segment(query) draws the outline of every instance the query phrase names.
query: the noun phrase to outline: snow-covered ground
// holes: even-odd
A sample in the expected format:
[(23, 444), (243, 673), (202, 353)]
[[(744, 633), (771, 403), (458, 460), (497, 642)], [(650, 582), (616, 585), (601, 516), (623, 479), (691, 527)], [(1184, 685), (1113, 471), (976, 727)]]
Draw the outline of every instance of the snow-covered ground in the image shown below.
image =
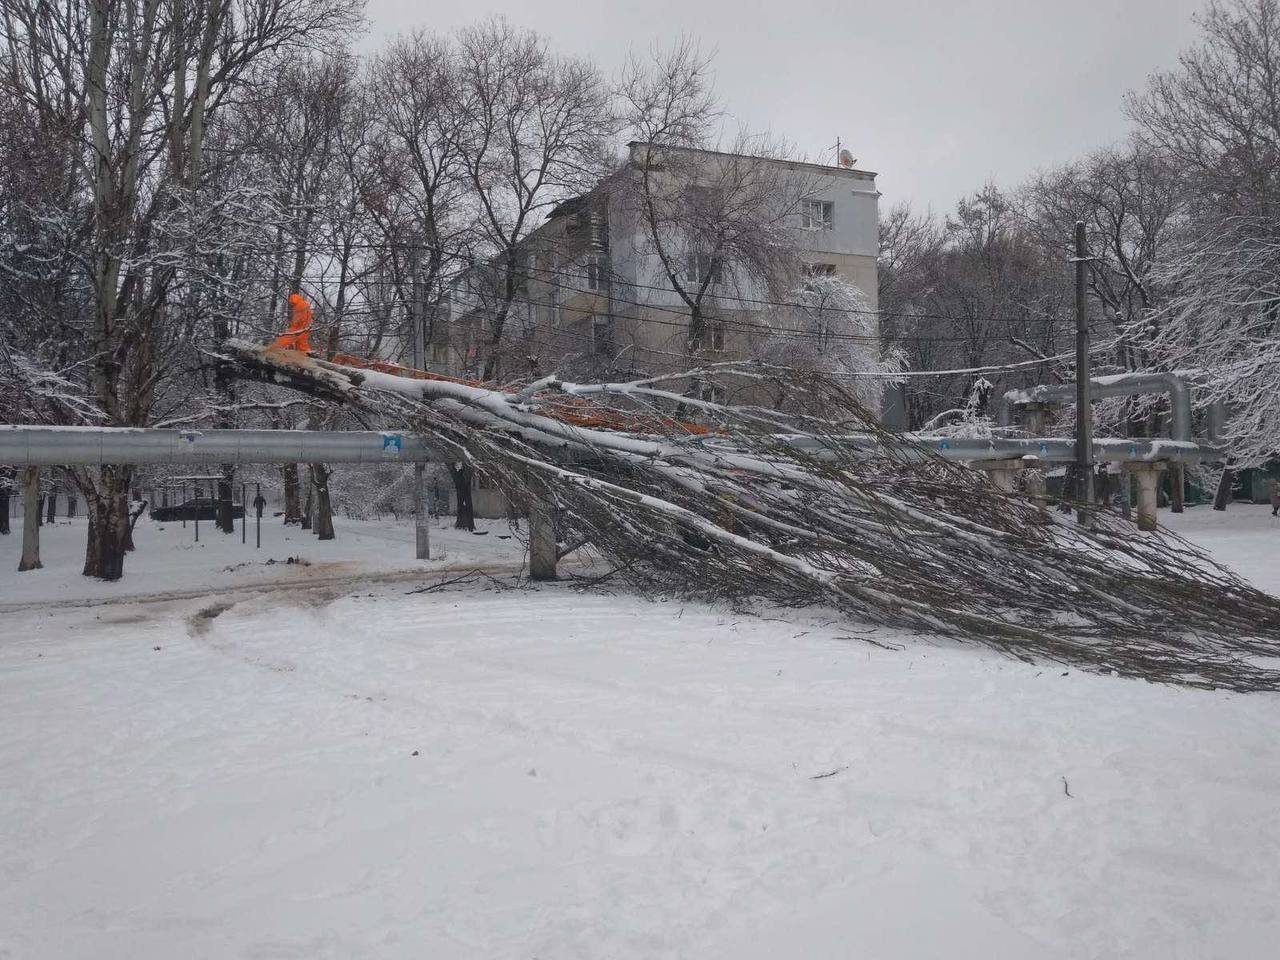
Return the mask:
[[(305, 556), (312, 566), (225, 571), (254, 552), (213, 536), (199, 552), (167, 530), (142, 529), (125, 583), (110, 587), (77, 578), (80, 540), (45, 527), (45, 571), (16, 575), (17, 535), (0, 541), (0, 790), (0, 957), (9, 958), (837, 958), (1272, 958), (1280, 935), (1280, 697), (1191, 691), (1008, 661), (986, 651), (876, 631), (895, 651), (862, 643), (863, 630), (813, 612), (745, 612), (556, 586), (507, 591), (486, 580), (410, 595), (412, 526), (344, 523), (332, 545), (293, 532), (255, 557)], [(1236, 505), (1224, 516), (1201, 508), (1172, 521), (1181, 532), (1276, 591), (1280, 526), (1265, 509)], [(518, 568), (522, 549), (499, 523), (484, 538), (433, 530), (448, 555), (436, 568)], [(312, 590), (268, 589), (265, 578), (325, 576), (326, 563), (347, 564)]]
[[(416, 561), (413, 519), (364, 521), (336, 518), (337, 539), (323, 542), (296, 526), (284, 526), (280, 519), (263, 517), (260, 548), (257, 544), (254, 519), (250, 518), (243, 540), (239, 520), (234, 535), (220, 534), (211, 523), (201, 521), (198, 542), (194, 523), (157, 523), (143, 516), (135, 528), (136, 550), (126, 557), (125, 578), (116, 584), (80, 577), (84, 562), (86, 522), (83, 516), (40, 527), (42, 569), (18, 576), (15, 572), (21, 549), (21, 517), (12, 522), (13, 535), (0, 538), (0, 612), (16, 604), (77, 603), (165, 594), (181, 595), (273, 585), (288, 581), (312, 583), (350, 581), (367, 575), (390, 580), (402, 573), (406, 578), (432, 570), (481, 567), (514, 571), (524, 562), (524, 548), (505, 521), (479, 521), (476, 534), (453, 530), (451, 517), (431, 521), (431, 561)], [(290, 558), (305, 560), (305, 564), (288, 564)]]

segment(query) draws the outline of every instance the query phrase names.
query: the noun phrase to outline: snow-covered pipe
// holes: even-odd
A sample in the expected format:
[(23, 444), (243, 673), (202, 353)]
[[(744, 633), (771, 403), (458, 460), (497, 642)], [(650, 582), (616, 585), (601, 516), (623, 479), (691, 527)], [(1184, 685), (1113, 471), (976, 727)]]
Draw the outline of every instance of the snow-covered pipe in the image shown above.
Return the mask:
[[(163, 463), (264, 463), (323, 462), (330, 463), (437, 462), (444, 459), (411, 434), (388, 431), (210, 430), (90, 427), (0, 426), (0, 465), (33, 466)], [(952, 461), (990, 461), (1016, 459), (1067, 462), (1074, 460), (1074, 441), (1058, 438), (961, 438), (904, 433), (902, 444), (892, 443), (894, 456), (928, 453)], [(1198, 462), (1203, 449), (1192, 441), (1103, 439), (1093, 442), (1097, 462), (1137, 462), (1159, 460)], [(845, 453), (854, 448), (872, 456), (884, 453), (883, 442), (877, 435), (846, 435), (835, 439)], [(798, 448), (819, 453), (830, 442), (820, 437), (798, 435), (778, 438)], [(722, 450), (727, 457), (733, 454), (732, 440), (708, 440), (707, 451)]]
[(85, 466), (114, 464), (171, 463), (238, 464), (308, 462), (342, 463), (429, 462), (441, 459), (415, 435), (391, 431), (209, 430), (91, 427), (0, 426), (0, 464), (19, 466)]
[[(1094, 398), (1159, 393), (1168, 393), (1171, 406), (1171, 438), (1176, 441), (1192, 442), (1192, 406), (1190, 386), (1184, 378), (1174, 373), (1156, 373), (1146, 372), (1110, 375), (1091, 379), (1091, 393)], [(1010, 404), (1046, 403), (1059, 404), (1075, 403), (1075, 383), (1064, 384), (1038, 385), (1030, 388), (1008, 391), (1003, 398)]]
[[(1075, 460), (1074, 440), (1061, 438), (982, 438), (942, 437), (919, 434), (900, 434), (904, 442), (893, 450), (895, 456), (910, 455), (917, 450), (922, 458), (928, 454), (950, 461), (973, 462), (1018, 460), (1068, 463)], [(1093, 440), (1094, 462), (1132, 462), (1169, 461), (1196, 463), (1203, 458), (1205, 451), (1201, 445), (1191, 441), (1104, 438)], [(843, 436), (836, 440), (845, 451), (852, 447), (872, 456), (883, 452), (879, 438), (867, 434)], [(823, 438), (797, 435), (781, 438), (796, 448), (818, 452), (830, 444)]]

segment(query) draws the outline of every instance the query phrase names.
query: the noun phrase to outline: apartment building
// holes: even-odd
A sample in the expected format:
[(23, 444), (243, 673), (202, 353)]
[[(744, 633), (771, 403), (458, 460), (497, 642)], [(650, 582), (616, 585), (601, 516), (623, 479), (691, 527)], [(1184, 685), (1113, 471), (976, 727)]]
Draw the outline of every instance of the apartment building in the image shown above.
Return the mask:
[[(654, 154), (647, 144), (632, 143), (625, 166), (590, 193), (559, 205), (523, 242), (518, 267), (520, 290), (505, 324), (502, 371), (509, 378), (573, 371), (641, 375), (690, 366), (689, 306), (676, 290), (655, 246), (653, 224), (637, 214), (628, 178), (636, 178)], [(724, 178), (724, 165), (746, 163), (769, 173), (780, 190), (796, 190), (781, 227), (790, 233), (798, 257), (811, 273), (841, 275), (861, 289), (871, 310), (877, 308), (878, 194), (873, 173), (853, 168), (703, 151), (680, 150), (682, 176), (704, 179), (710, 188)], [(779, 317), (778, 295), (760, 276), (746, 277), (731, 260), (703, 252), (675, 232), (663, 240), (667, 264), (675, 264), (687, 289), (709, 277), (702, 303), (706, 330), (691, 359), (748, 359)], [(437, 334), (427, 353), (432, 369), (453, 373), (474, 372), (485, 351), (488, 326), (501, 292), (502, 263), (480, 264), (459, 276), (438, 308)]]
[[(644, 143), (632, 143), (625, 165), (588, 194), (563, 202), (522, 243), (515, 271), (520, 289), (503, 326), (501, 379), (516, 380), (558, 372), (566, 376), (625, 378), (686, 369), (701, 363), (756, 358), (773, 325), (786, 322), (786, 309), (777, 307), (779, 287), (757, 270), (751, 276), (730, 258), (716, 257), (682, 232), (678, 208), (660, 234), (667, 264), (655, 249), (653, 222), (636, 211), (634, 178), (655, 167), (655, 151)], [(877, 308), (878, 196), (874, 173), (853, 168), (704, 151), (681, 150), (678, 165), (666, 154), (659, 176), (687, 178), (683, 195), (697, 197), (696, 189), (716, 190), (727, 179), (744, 175), (787, 194), (784, 215), (771, 226), (803, 273), (841, 276), (860, 289), (871, 312)], [(492, 317), (504, 298), (505, 263), (481, 263), (459, 275), (436, 307), (435, 333), (425, 355), (428, 368), (441, 373), (478, 377), (488, 353)], [(674, 266), (687, 290), (707, 281), (702, 301), (705, 329), (700, 343), (690, 345), (689, 305), (674, 288), (667, 266)], [(477, 516), (503, 516), (509, 508), (499, 493), (479, 478), (472, 495)], [(865, 321), (873, 336), (877, 333), (873, 313)]]

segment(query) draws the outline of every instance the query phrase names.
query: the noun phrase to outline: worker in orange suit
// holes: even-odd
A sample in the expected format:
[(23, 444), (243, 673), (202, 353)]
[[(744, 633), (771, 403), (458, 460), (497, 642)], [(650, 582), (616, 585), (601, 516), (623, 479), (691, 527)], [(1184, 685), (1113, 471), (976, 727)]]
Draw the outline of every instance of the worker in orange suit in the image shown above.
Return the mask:
[(306, 298), (297, 291), (289, 295), (291, 318), (289, 325), (284, 333), (276, 337), (272, 344), (273, 348), (303, 351), (310, 352), (309, 338), (312, 326), (312, 310)]

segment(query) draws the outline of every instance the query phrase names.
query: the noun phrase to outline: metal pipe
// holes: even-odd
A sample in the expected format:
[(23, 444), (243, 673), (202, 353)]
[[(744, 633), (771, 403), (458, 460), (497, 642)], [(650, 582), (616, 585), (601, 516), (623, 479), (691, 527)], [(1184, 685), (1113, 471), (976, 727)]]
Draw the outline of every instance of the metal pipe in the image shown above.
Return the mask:
[[(952, 461), (969, 462), (1023, 459), (1057, 463), (1069, 463), (1075, 461), (1075, 440), (1067, 438), (967, 438), (943, 437), (915, 434), (901, 434), (902, 442), (889, 444), (894, 456), (907, 458), (933, 456)], [(1197, 464), (1210, 451), (1195, 442), (1154, 439), (1095, 438), (1092, 444), (1093, 462), (1135, 462), (1168, 461)], [(804, 435), (778, 438), (798, 449), (810, 451), (820, 457), (824, 448), (837, 443), (845, 454), (851, 450), (870, 456), (881, 455), (886, 451), (878, 437), (867, 434), (841, 436), (832, 440)]]
[[(1176, 441), (1192, 441), (1192, 403), (1190, 386), (1186, 380), (1175, 373), (1129, 373), (1093, 378), (1090, 381), (1092, 398), (1134, 395), (1152, 393), (1168, 393), (1171, 405), (1170, 437)], [(1024, 389), (1008, 391), (1004, 396), (1006, 401), (1016, 404), (1040, 403), (1070, 403), (1076, 400), (1076, 384), (1039, 385)]]
[[(340, 462), (344, 463), (437, 462), (443, 459), (415, 437), (405, 434), (353, 431), (349, 432), (242, 430), (177, 431), (124, 428), (80, 428), (21, 426), (0, 426), (0, 463), (27, 466), (205, 462), (226, 463)], [(1074, 441), (1063, 438), (955, 438), (903, 433), (901, 443), (892, 440), (887, 444), (895, 456), (931, 455), (954, 461), (982, 461), (1026, 458), (1051, 462), (1074, 461)], [(1207, 449), (1191, 441), (1123, 439), (1094, 439), (1094, 462), (1137, 462), (1159, 460), (1198, 463)], [(871, 456), (882, 455), (887, 448), (879, 436), (854, 433), (829, 440), (808, 435), (777, 438), (799, 449), (817, 453), (834, 442), (845, 453), (852, 451)], [(708, 445), (733, 449), (733, 443), (713, 440)]]
[(339, 432), (274, 430), (175, 430), (143, 428), (0, 426), (0, 463), (19, 466), (169, 463), (199, 463), (230, 464), (313, 462), (356, 463), (399, 462), (430, 462), (442, 459), (419, 438), (409, 433), (360, 431)]

